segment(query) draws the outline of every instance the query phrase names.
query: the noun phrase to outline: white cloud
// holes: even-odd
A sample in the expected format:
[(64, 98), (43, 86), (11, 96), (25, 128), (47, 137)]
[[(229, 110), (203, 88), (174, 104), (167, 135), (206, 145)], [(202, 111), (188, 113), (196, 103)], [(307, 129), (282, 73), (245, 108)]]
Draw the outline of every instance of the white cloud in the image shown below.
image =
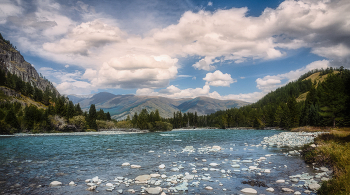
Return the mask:
[[(302, 68), (298, 69), (294, 71), (291, 71), (287, 73), (270, 76), (270, 75), (264, 76), (266, 77), (256, 79), (257, 87), (259, 89), (263, 91), (264, 92), (269, 92), (276, 89), (276, 88), (280, 87), (289, 82), (297, 80), (300, 76), (306, 73), (311, 70), (316, 69), (321, 69), (321, 68), (325, 69), (330, 66), (328, 65), (331, 63), (327, 60), (323, 60), (321, 61), (317, 61), (313, 62)], [(286, 80), (283, 83), (282, 85), (282, 80)]]
[(237, 82), (236, 80), (232, 79), (230, 74), (223, 74), (221, 71), (217, 70), (213, 73), (207, 73), (205, 78), (202, 79), (206, 81), (207, 81), (208, 84), (212, 86), (224, 86), (229, 87), (231, 83)]
[(0, 24), (5, 24), (7, 20), (7, 17), (11, 16), (15, 16), (20, 15), (20, 14), (23, 10), (21, 6), (17, 3), (15, 1), (7, 0), (2, 0), (0, 3)]
[(200, 69), (209, 71), (215, 69), (215, 66), (210, 65), (214, 63), (213, 60), (216, 58), (212, 57), (209, 57), (207, 56), (204, 58), (192, 65), (195, 68), (200, 70), (202, 70)]
[(65, 68), (68, 68), (69, 66), (70, 65), (65, 65)]
[[(112, 58), (108, 63), (104, 63), (101, 69), (98, 70), (96, 77), (92, 80), (92, 84), (99, 87), (104, 88), (109, 88), (107, 87), (116, 88), (156, 88), (165, 87), (169, 84), (169, 80), (176, 78), (177, 72), (177, 60), (165, 55), (159, 56), (135, 55), (127, 55), (127, 56), (116, 58)], [(90, 74), (91, 70), (87, 69), (90, 71), (85, 74)]]
[(82, 81), (75, 81), (73, 82), (63, 82), (57, 85), (56, 87), (58, 91), (62, 94), (75, 94), (77, 95), (90, 94), (94, 91), (96, 91), (96, 87), (95, 89), (90, 83)]
[(210, 6), (214, 5), (213, 4), (210, 0), (207, 5)]

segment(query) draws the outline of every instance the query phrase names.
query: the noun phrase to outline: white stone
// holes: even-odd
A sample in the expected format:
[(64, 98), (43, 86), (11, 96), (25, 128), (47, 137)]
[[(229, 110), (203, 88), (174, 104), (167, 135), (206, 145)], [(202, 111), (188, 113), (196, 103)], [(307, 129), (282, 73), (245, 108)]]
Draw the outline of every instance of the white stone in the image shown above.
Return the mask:
[(92, 186), (86, 189), (89, 191), (94, 191), (96, 188), (96, 186)]
[(131, 164), (126, 162), (121, 165), (123, 166), (131, 166), (129, 165)]
[(73, 182), (75, 181), (72, 181), (68, 184), (71, 186), (75, 186), (77, 185)]
[(57, 181), (52, 181), (50, 184), (50, 186), (60, 186), (63, 184), (61, 182)]
[(277, 180), (276, 183), (285, 183), (285, 180)]
[(113, 184), (112, 183), (108, 183), (107, 182), (106, 187), (113, 187)]
[(318, 190), (321, 186), (320, 185), (316, 183), (313, 183), (308, 186), (310, 188), (308, 189), (314, 190)]
[(293, 194), (296, 195), (301, 195), (301, 192), (297, 191)]
[(159, 164), (159, 169), (164, 169), (166, 167), (164, 166), (166, 165), (162, 164), (160, 166)]
[(238, 164), (234, 164), (232, 165), (231, 166), (231, 167), (236, 168), (240, 168), (240, 165)]
[(294, 190), (287, 188), (282, 188), (282, 191), (285, 192), (294, 192)]
[(206, 162), (207, 160), (206, 159), (202, 159), (202, 162)]
[(88, 179), (84, 181), (87, 183), (91, 182), (91, 179)]
[(157, 178), (160, 177), (160, 174), (151, 174), (149, 175), (153, 178)]
[(160, 187), (156, 187), (154, 188), (146, 188), (145, 190), (150, 194), (160, 194), (158, 193), (162, 192), (162, 188)]
[(317, 146), (314, 144), (309, 145), (314, 148)]
[(96, 183), (100, 180), (99, 179), (97, 175), (96, 177), (92, 178), (92, 182)]
[(206, 186), (205, 189), (208, 190), (213, 190), (213, 188), (209, 186)]
[(147, 183), (151, 178), (151, 176), (149, 175), (141, 175), (137, 177), (136, 176), (135, 181), (137, 181), (137, 183)]
[(131, 168), (136, 168), (134, 169), (138, 168), (142, 168), (141, 167), (140, 165), (131, 165)]
[(220, 164), (215, 163), (211, 163), (208, 165), (213, 166), (218, 166)]
[(264, 173), (270, 173), (272, 171), (270, 169), (266, 169), (265, 168)]
[(270, 192), (274, 192), (274, 189), (270, 187), (271, 188), (267, 188), (266, 191)]
[(241, 190), (241, 192), (246, 193), (253, 194), (257, 194), (257, 191), (255, 189), (251, 188), (245, 188)]

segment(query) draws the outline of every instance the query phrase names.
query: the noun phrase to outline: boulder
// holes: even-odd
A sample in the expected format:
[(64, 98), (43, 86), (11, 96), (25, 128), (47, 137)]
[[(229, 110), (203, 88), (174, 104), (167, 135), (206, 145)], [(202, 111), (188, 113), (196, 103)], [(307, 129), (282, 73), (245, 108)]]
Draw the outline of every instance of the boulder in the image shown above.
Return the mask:
[(241, 190), (241, 192), (251, 194), (257, 194), (257, 191), (255, 189), (251, 188), (245, 188)]
[(274, 189), (270, 187), (271, 188), (267, 188), (266, 191), (270, 192), (274, 192)]
[(301, 192), (297, 191), (293, 194), (296, 195), (301, 195)]
[(72, 181), (68, 184), (71, 186), (75, 186), (77, 185), (73, 182), (75, 181)]
[(86, 189), (89, 191), (94, 191), (96, 188), (96, 186), (92, 186)]
[(215, 163), (211, 163), (208, 165), (213, 166), (218, 166), (220, 164)]
[(287, 188), (282, 188), (282, 191), (285, 192), (294, 192), (294, 190)]
[(276, 183), (285, 183), (285, 180), (284, 180), (280, 179), (282, 180), (277, 180)]
[(321, 186), (320, 185), (316, 183), (313, 183), (309, 185), (309, 189), (314, 190), (318, 190)]
[(61, 186), (62, 184), (62, 183), (58, 181), (54, 181), (50, 183), (50, 186)]
[(148, 188), (144, 189), (148, 192), (146, 193), (153, 194), (160, 194), (158, 193), (162, 192), (162, 188), (160, 187), (156, 187), (154, 188)]
[(151, 176), (149, 175), (141, 175), (135, 178), (135, 180), (139, 183), (147, 183), (151, 178)]

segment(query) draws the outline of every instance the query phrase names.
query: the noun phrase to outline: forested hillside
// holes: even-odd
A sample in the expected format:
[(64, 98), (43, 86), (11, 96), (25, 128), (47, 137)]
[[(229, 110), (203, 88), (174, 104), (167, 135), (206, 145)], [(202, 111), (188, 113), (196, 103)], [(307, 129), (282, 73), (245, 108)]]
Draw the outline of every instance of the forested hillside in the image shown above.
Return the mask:
[(23, 132), (39, 132), (62, 131), (79, 131), (87, 129), (97, 129), (98, 125), (105, 127), (110, 119), (110, 115), (102, 110), (98, 111), (92, 109), (90, 114), (82, 111), (79, 104), (75, 105), (65, 97), (60, 95), (54, 86), (48, 80), (41, 76), (36, 72), (35, 68), (30, 65), (9, 41), (4, 39), (0, 33), (0, 134), (7, 134)]
[(279, 88), (265, 96), (257, 102), (253, 104), (239, 108), (234, 108), (223, 111), (219, 111), (213, 114), (206, 116), (197, 116), (190, 118), (190, 112), (186, 115), (179, 113), (175, 113), (173, 118), (168, 120), (177, 128), (186, 127), (187, 125), (201, 127), (217, 127), (221, 128), (244, 127), (258, 128), (271, 127), (277, 127), (287, 129), (302, 126), (350, 126), (350, 86), (350, 71), (342, 67), (338, 69), (329, 68), (311, 71), (303, 75), (296, 81), (287, 84), (286, 86)]

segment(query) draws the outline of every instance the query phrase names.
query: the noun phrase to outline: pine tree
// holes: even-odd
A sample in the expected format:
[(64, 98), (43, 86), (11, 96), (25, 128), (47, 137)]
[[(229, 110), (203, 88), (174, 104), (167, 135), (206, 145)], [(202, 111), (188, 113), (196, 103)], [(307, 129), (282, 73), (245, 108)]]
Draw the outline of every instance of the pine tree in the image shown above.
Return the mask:
[(91, 104), (89, 111), (88, 118), (88, 124), (91, 129), (93, 129), (97, 130), (97, 126), (96, 122), (97, 116), (96, 109), (94, 104)]
[(19, 124), (16, 116), (12, 109), (10, 109), (7, 114), (5, 118), (5, 122), (10, 125), (14, 128), (19, 130)]
[(73, 110), (75, 110), (75, 114), (74, 115), (76, 116), (84, 114), (83, 113), (83, 112), (81, 108), (79, 103), (75, 105), (75, 109)]

